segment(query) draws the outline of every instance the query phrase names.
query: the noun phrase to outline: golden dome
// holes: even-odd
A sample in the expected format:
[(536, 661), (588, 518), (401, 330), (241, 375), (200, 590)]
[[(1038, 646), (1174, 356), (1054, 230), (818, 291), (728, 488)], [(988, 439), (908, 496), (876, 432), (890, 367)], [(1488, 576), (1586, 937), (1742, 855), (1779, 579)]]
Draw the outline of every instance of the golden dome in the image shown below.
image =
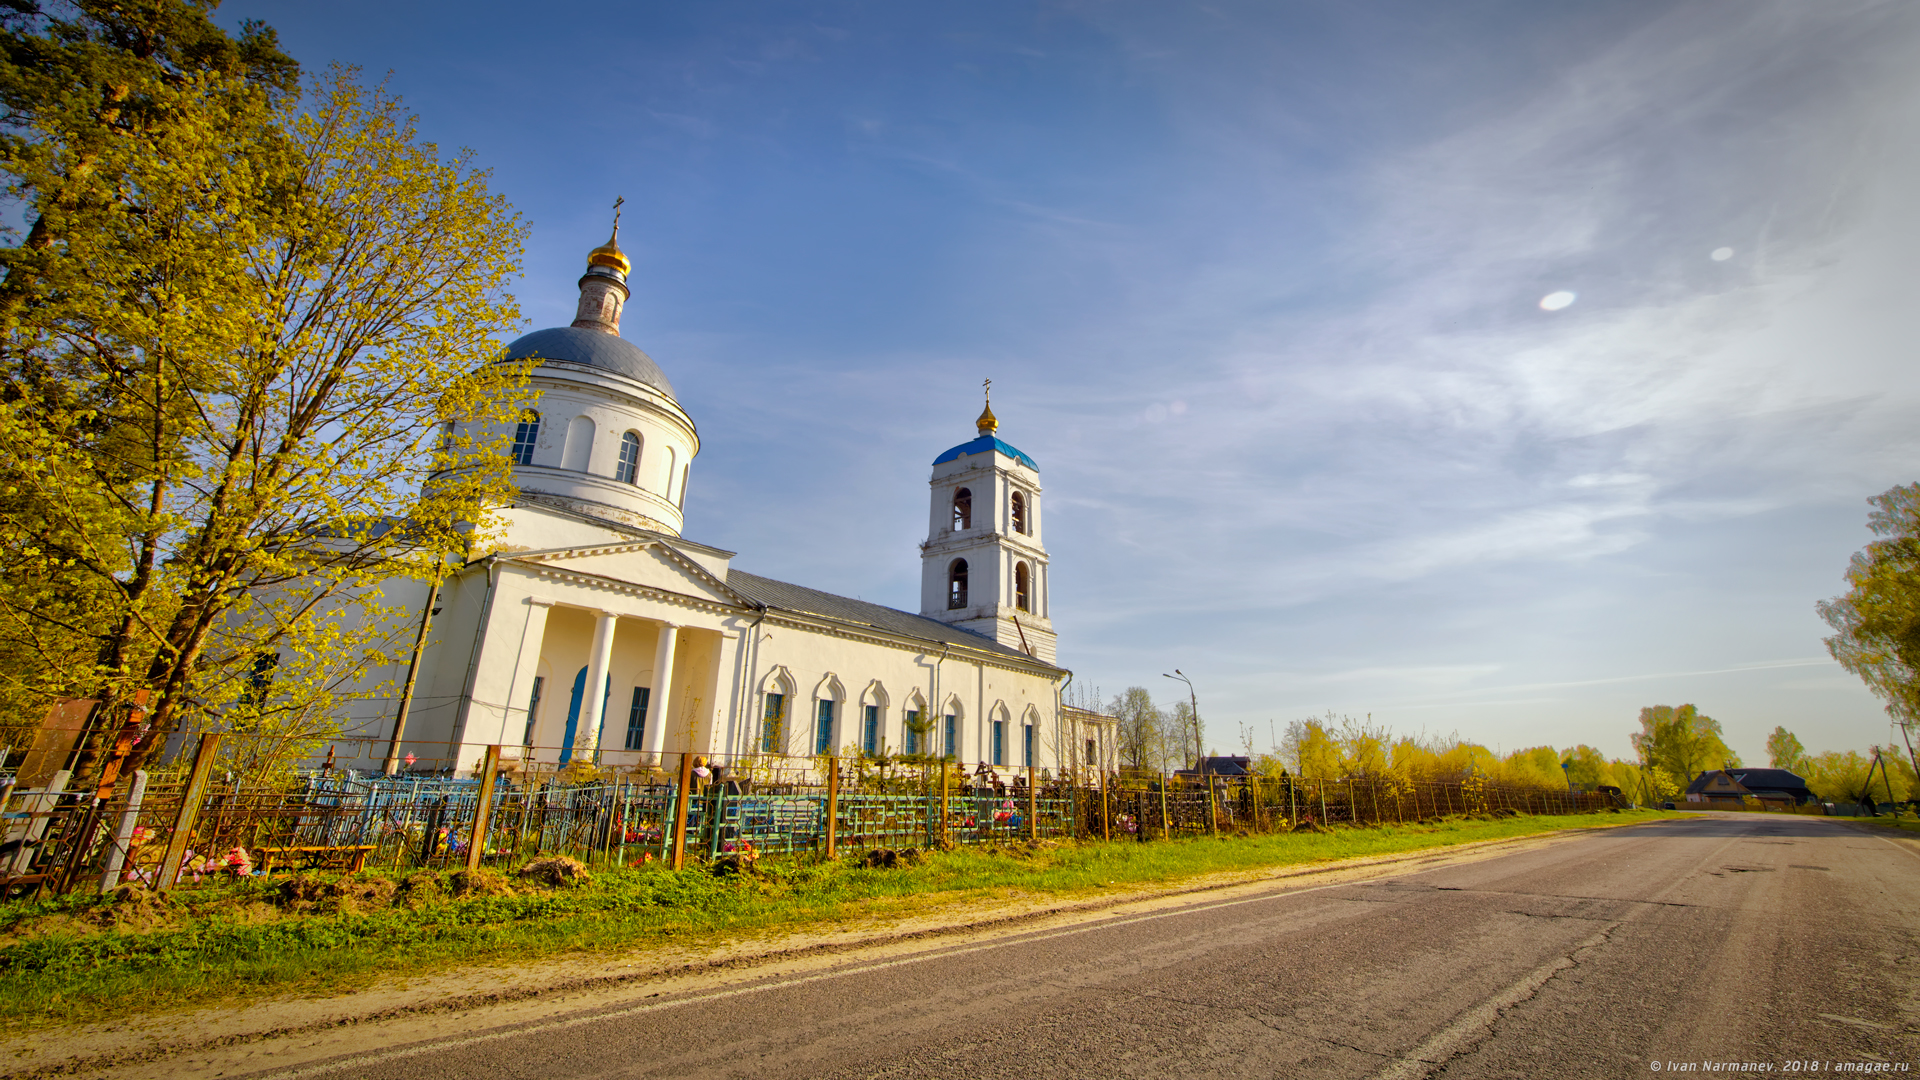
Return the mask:
[(998, 422), (991, 410), (989, 402), (983, 409), (982, 413), (976, 422), (977, 429), (980, 436), (987, 436), (992, 435), (997, 431)]
[(588, 259), (589, 267), (599, 266), (613, 269), (623, 278), (631, 271), (631, 263), (617, 245), (617, 224), (612, 235), (607, 243), (591, 250)]

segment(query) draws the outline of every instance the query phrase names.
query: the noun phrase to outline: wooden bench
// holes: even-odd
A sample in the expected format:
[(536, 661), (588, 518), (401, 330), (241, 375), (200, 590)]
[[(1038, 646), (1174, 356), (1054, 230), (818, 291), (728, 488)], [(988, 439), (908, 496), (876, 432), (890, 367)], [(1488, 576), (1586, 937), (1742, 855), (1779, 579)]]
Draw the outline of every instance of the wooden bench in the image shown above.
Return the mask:
[(257, 849), (261, 854), (260, 873), (270, 874), (276, 860), (284, 856), (288, 862), (295, 862), (310, 866), (324, 866), (328, 868), (343, 868), (350, 873), (361, 871), (370, 853), (375, 850), (375, 845), (301, 845), (264, 847)]

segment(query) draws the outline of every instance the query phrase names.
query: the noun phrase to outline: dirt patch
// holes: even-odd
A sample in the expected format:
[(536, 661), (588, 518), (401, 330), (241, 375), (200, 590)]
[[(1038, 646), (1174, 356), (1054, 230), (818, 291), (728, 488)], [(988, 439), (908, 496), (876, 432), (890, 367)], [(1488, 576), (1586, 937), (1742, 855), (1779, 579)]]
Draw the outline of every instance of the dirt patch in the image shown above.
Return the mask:
[(536, 859), (523, 866), (516, 874), (524, 880), (553, 887), (567, 887), (592, 880), (591, 875), (584, 864), (571, 858), (561, 856)]
[(500, 874), (482, 868), (473, 870), (462, 869), (454, 872), (449, 878), (448, 891), (455, 899), (471, 896), (511, 896), (516, 893), (510, 882)]
[(906, 849), (876, 848), (870, 850), (859, 860), (859, 864), (869, 868), (882, 869), (891, 869), (918, 866), (925, 861), (924, 853), (918, 849)]

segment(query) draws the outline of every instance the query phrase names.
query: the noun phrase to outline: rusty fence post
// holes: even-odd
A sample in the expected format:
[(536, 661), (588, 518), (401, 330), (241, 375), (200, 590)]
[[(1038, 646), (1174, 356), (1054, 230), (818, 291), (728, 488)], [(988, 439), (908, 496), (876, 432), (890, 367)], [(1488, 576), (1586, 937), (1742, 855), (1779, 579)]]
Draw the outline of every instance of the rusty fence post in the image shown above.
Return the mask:
[(1209, 834), (1218, 836), (1218, 812), (1215, 795), (1214, 785), (1211, 778), (1203, 772), (1200, 778), (1205, 787)]
[(501, 745), (490, 745), (485, 752), (475, 810), (475, 815), (469, 838), (466, 865), (466, 870), (473, 871), (480, 869), (487, 834), (502, 749)]
[(690, 798), (690, 787), (692, 776), (692, 753), (683, 751), (675, 806), (673, 847), (670, 868), (676, 871), (683, 869), (685, 856), (685, 836)]
[(944, 757), (940, 763), (941, 781), (940, 789), (939, 836), (939, 846), (943, 849), (950, 845), (949, 812), (951, 771)]
[(1159, 787), (1162, 833), (1163, 840), (1170, 839), (1170, 827), (1167, 789), (1169, 778), (1163, 773), (1157, 786)]
[(187, 785), (182, 792), (181, 801), (156, 880), (156, 892), (173, 888), (197, 817), (200, 803), (213, 770), (221, 735), (214, 733), (201, 735)]
[(1100, 772), (1100, 787), (1103, 840), (1111, 842), (1111, 805), (1109, 797), (1108, 778), (1103, 767)]
[(839, 778), (840, 777), (839, 758), (835, 756), (828, 759), (828, 769), (825, 848), (825, 857), (830, 860), (836, 857)]
[(1038, 825), (1037, 800), (1037, 769), (1030, 758), (1028, 769), (1028, 831), (1029, 839), (1039, 839)]

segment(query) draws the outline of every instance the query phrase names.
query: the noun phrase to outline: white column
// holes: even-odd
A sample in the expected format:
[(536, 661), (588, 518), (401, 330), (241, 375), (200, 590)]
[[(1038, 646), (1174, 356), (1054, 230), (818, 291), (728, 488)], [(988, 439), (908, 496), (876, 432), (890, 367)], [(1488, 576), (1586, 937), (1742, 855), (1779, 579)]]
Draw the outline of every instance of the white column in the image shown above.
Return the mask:
[(518, 747), (527, 731), (526, 725), (533, 719), (526, 715), (542, 649), (546, 623), (553, 601), (539, 597), (529, 597), (526, 602), (528, 610), (520, 639), (499, 734), (492, 741), (507, 747), (508, 754), (520, 754)]
[[(711, 764), (723, 757), (730, 761), (736, 753), (740, 703), (735, 698), (740, 693), (741, 679), (737, 666), (746, 649), (744, 634), (730, 634), (722, 632), (715, 667), (714, 690), (718, 697), (724, 677), (726, 701), (715, 701), (715, 729), (705, 749)], [(720, 726), (724, 716), (724, 731)]]
[(670, 711), (671, 699), (672, 672), (677, 636), (677, 626), (662, 623), (660, 628), (652, 675), (653, 685), (650, 697), (650, 708), (653, 714), (648, 720), (645, 733), (645, 752), (657, 763), (664, 751), (665, 735), (672, 716)]
[(600, 612), (597, 616), (594, 635), (589, 655), (581, 710), (576, 729), (570, 760), (592, 760), (598, 748), (606, 695), (606, 682), (618, 617), (614, 613)]

